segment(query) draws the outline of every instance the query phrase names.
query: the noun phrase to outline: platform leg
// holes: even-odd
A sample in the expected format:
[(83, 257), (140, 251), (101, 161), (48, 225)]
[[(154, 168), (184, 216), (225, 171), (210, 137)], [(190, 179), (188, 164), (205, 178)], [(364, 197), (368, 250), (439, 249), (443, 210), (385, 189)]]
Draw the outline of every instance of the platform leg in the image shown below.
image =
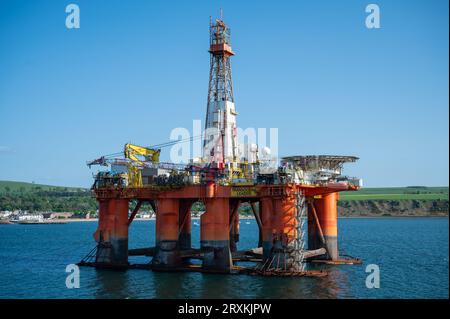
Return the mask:
[[(309, 244), (309, 249), (325, 247), (327, 251), (326, 259), (335, 260), (339, 259), (338, 241), (337, 236), (338, 235), (337, 228), (338, 217), (337, 202), (339, 195), (338, 193), (329, 193), (314, 199), (313, 204), (316, 211), (317, 217), (322, 229), (325, 244), (321, 243), (317, 226), (314, 227), (312, 234), (308, 236), (309, 241), (311, 237), (311, 247)], [(308, 226), (310, 222), (308, 218)], [(309, 226), (307, 231), (310, 231)]]
[(152, 260), (153, 267), (158, 268), (169, 268), (178, 267), (181, 263), (178, 241), (179, 223), (179, 199), (158, 199), (156, 207), (156, 241), (155, 254)]
[(229, 199), (225, 198), (208, 198), (205, 203), (206, 211), (201, 217), (201, 249), (203, 253), (203, 268), (213, 270), (224, 272), (230, 272), (232, 265), (232, 259), (230, 250), (229, 227)]
[(262, 225), (262, 230), (261, 228), (262, 236), (263, 258), (263, 262), (267, 261), (270, 256), (271, 251), (273, 247), (273, 221), (272, 223), (273, 215), (273, 204), (272, 199), (268, 197), (260, 198), (260, 213)]
[(97, 267), (104, 267), (119, 268), (128, 266), (128, 200), (124, 199), (99, 200), (99, 222), (97, 231), (94, 234), (94, 238), (98, 243), (95, 262)]
[(233, 252), (237, 251), (237, 244), (239, 241), (239, 214), (238, 210), (240, 205), (240, 201), (232, 201), (230, 207), (230, 248), (231, 252)]
[(191, 249), (191, 210), (192, 202), (187, 200), (181, 200), (179, 210), (180, 211), (179, 216), (180, 233), (179, 238), (179, 246), (180, 250), (184, 250)]
[(263, 258), (261, 268), (265, 271), (272, 271), (283, 272), (298, 271), (300, 266), (294, 263), (295, 249), (295, 240), (297, 235), (296, 200), (295, 196), (276, 197), (278, 198), (268, 197), (264, 197), (260, 199), (261, 218), (262, 230)]

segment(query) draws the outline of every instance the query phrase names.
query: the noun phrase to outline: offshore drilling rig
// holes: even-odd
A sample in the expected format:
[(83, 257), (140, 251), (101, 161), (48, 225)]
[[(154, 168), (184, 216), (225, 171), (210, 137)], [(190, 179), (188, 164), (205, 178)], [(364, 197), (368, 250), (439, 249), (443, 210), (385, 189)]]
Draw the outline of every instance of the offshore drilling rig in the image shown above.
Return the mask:
[[(343, 163), (356, 161), (358, 157), (321, 155), (284, 157), (273, 169), (267, 169), (257, 147), (252, 147), (246, 156), (240, 154), (237, 134), (236, 109), (234, 101), (230, 59), (234, 55), (230, 40), (230, 29), (220, 18), (210, 23), (210, 73), (205, 128), (203, 136), (203, 156), (185, 165), (159, 161), (161, 148), (178, 142), (170, 142), (147, 148), (127, 143), (121, 156), (108, 155), (87, 163), (91, 165), (106, 165), (110, 170), (97, 172), (92, 189), (99, 204), (99, 218), (98, 227), (94, 235), (97, 245), (80, 264), (98, 267), (117, 268), (132, 268), (127, 257), (138, 255), (152, 256), (151, 262), (146, 267), (155, 270), (177, 270), (215, 272), (247, 272), (265, 275), (317, 275), (321, 273), (306, 270), (305, 265), (308, 261), (334, 264), (349, 263), (359, 263), (358, 259), (340, 259), (338, 247), (337, 202), (341, 191), (356, 190), (361, 187), (361, 180), (342, 175)], [(128, 228), (144, 202), (150, 204), (156, 216), (156, 246), (144, 249), (128, 249)], [(247, 251), (236, 251), (239, 238), (239, 206), (244, 203), (250, 203), (259, 230), (258, 247)], [(191, 206), (199, 201), (204, 204), (205, 210), (200, 219), (200, 249), (193, 249), (191, 245)], [(235, 265), (240, 261), (256, 261), (255, 267), (244, 267)], [(201, 264), (189, 264), (190, 259), (201, 259)], [(130, 202), (135, 203), (134, 207), (130, 212)]]

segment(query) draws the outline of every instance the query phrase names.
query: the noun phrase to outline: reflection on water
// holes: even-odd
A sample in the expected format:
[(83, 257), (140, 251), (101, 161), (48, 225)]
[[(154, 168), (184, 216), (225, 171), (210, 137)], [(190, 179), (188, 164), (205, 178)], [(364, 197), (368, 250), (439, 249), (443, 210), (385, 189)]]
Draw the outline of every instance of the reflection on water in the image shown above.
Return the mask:
[(173, 298), (174, 293), (178, 295), (179, 298), (188, 298), (195, 291), (189, 292), (192, 288), (188, 282), (192, 280), (197, 281), (192, 277), (192, 273), (180, 273), (176, 272), (172, 273), (164, 272), (156, 272), (154, 278), (154, 294), (160, 298)]
[(130, 292), (129, 286), (130, 280), (128, 272), (122, 271), (119, 272), (106, 270), (95, 270), (95, 277), (94, 279), (97, 284), (95, 291), (95, 298), (123, 298), (121, 299), (132, 297), (130, 296), (131, 290)]
[(236, 298), (237, 294), (241, 298), (320, 298), (338, 298), (344, 295), (351, 298), (345, 291), (348, 284), (348, 279), (346, 273), (337, 269), (331, 269), (329, 276), (320, 278), (309, 278), (267, 277), (240, 275), (207, 274), (192, 272), (188, 273), (176, 272), (152, 272), (145, 270), (134, 270), (121, 272), (109, 270), (94, 270), (91, 287), (94, 291), (94, 298), (183, 298), (200, 298), (204, 299), (215, 298)]
[[(318, 298), (337, 298), (340, 296), (353, 297), (348, 295), (347, 288), (349, 284), (348, 277), (345, 271), (339, 270), (341, 269), (334, 266), (327, 266), (328, 276), (320, 279), (324, 279), (315, 283), (313, 292), (317, 292), (320, 297)], [(354, 267), (362, 267), (359, 265), (355, 265)]]

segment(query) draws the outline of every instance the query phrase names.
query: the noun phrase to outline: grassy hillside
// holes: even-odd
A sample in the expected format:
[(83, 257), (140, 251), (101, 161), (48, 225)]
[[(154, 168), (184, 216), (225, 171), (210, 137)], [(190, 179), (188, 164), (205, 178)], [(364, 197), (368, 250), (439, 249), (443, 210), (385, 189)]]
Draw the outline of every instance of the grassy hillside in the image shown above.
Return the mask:
[(429, 187), (415, 186), (413, 187), (403, 187), (381, 188), (364, 188), (358, 191), (350, 192), (342, 192), (340, 198), (341, 201), (354, 200), (449, 200), (449, 187)]
[(0, 181), (0, 193), (3, 193), (7, 191), (12, 191), (14, 192), (18, 191), (22, 192), (31, 191), (72, 191), (77, 192), (75, 191), (86, 190), (82, 188), (66, 187), (54, 186), (39, 184), (25, 182), (7, 181)]
[(91, 193), (88, 189), (80, 188), (51, 186), (31, 183), (7, 181), (0, 181), (0, 210), (9, 210), (7, 211), (19, 210), (36, 211), (73, 212), (79, 215), (83, 215), (89, 212), (95, 212), (97, 208), (96, 200), (92, 197)]

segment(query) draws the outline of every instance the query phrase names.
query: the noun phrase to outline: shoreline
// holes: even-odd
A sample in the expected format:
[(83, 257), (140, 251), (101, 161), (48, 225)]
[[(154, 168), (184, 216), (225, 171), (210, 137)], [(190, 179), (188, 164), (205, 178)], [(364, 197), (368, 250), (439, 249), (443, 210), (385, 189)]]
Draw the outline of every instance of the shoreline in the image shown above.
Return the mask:
[[(449, 218), (449, 215), (421, 215), (413, 216), (415, 215), (404, 216), (398, 215), (400, 216), (339, 216), (338, 219), (376, 219), (383, 218), (387, 219), (394, 218), (403, 218), (401, 219), (408, 218)], [(75, 219), (68, 219), (62, 221), (71, 222), (98, 222), (98, 218), (84, 219), (79, 218)], [(148, 221), (155, 220), (154, 216), (153, 218), (135, 218), (134, 221)], [(242, 220), (255, 220), (255, 217), (240, 216), (241, 221)], [(200, 218), (198, 217), (193, 217), (190, 219), (195, 220), (200, 220)]]
[[(338, 219), (381, 219), (379, 218), (387, 219), (400, 218), (398, 219), (415, 218), (449, 218), (449, 214), (445, 215), (402, 215), (380, 216), (373, 215), (371, 216), (339, 216)], [(46, 221), (46, 224), (58, 224), (78, 222), (98, 222), (98, 218), (92, 218), (88, 219), (80, 218), (68, 218), (66, 219), (50, 220)], [(255, 220), (255, 216), (239, 216), (240, 220)], [(147, 221), (156, 220), (154, 216), (153, 218), (135, 218), (134, 221)], [(1, 225), (17, 224), (12, 222), (4, 222), (0, 224)], [(200, 217), (191, 217), (192, 220), (200, 220)]]

